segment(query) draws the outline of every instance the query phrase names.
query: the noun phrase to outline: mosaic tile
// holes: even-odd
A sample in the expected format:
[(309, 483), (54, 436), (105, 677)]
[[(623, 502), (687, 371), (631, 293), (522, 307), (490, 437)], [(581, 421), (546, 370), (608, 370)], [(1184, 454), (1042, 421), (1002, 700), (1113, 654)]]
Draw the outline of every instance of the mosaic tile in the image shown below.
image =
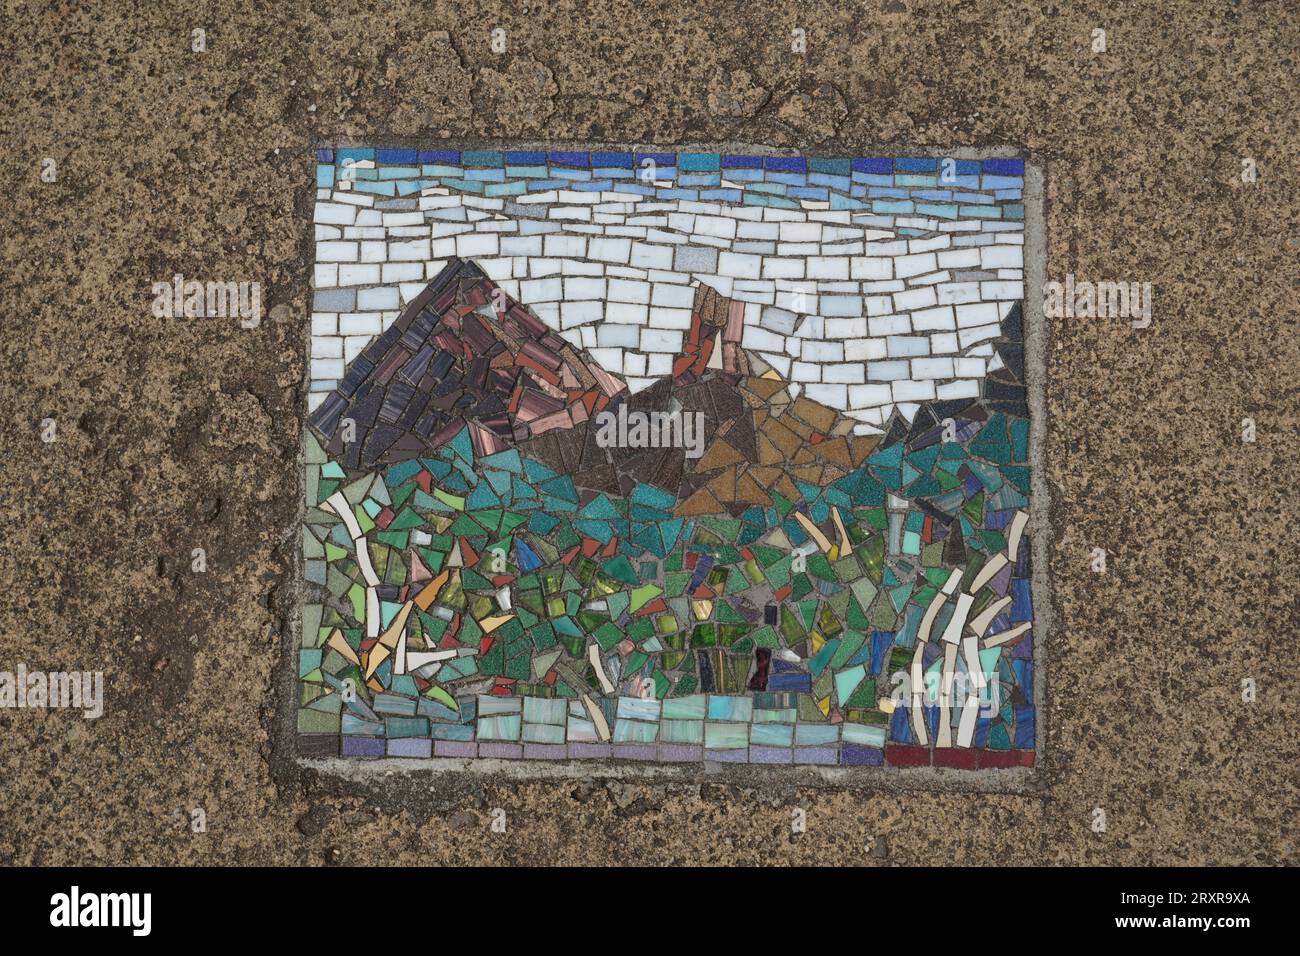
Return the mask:
[(1033, 766), (1036, 742), (1031, 434), (1025, 359), (1025, 168), (1021, 159), (841, 158), (671, 153), (328, 148), (317, 151), (314, 288), (304, 461), (302, 637), (297, 659), (299, 753), (305, 757), (505, 759), (988, 769)]

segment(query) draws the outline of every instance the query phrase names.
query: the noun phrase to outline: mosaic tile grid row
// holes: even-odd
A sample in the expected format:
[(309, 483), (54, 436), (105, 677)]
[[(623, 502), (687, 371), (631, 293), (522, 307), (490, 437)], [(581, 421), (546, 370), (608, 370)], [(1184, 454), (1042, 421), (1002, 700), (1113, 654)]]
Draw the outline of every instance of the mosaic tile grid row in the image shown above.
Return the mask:
[[(668, 374), (689, 327), (693, 285), (703, 283), (745, 306), (743, 346), (754, 351), (808, 395), (855, 418), (858, 433), (879, 433), (896, 405), (911, 415), (921, 401), (972, 398), (999, 360), (990, 345), (1008, 309), (1023, 296), (1023, 163), (1018, 160), (857, 159), (831, 160), (703, 154), (471, 153), (406, 150), (325, 150), (320, 155), (315, 219), (317, 251), (309, 409), (334, 388), (344, 368), (453, 257), (471, 258), (508, 294), (638, 392)], [(657, 162), (649, 182), (643, 181), (645, 159)]]
[[(1031, 766), (1035, 734), (1028, 445), (1021, 304), (1001, 305), (973, 394), (903, 403), (871, 435), (853, 418), (745, 339), (764, 312), (696, 277), (684, 306), (690, 317), (660, 377), (634, 385), (624, 366), (606, 369), (610, 354), (551, 324), (478, 261), (453, 256), (407, 296), (400, 312), (359, 344), (313, 403), (305, 450), (304, 570), (314, 597), (305, 604), (299, 666), (299, 749), (304, 756), (388, 756), (977, 767)], [(595, 437), (600, 415), (701, 415), (705, 433), (699, 458), (672, 444), (604, 448)], [(680, 168), (729, 160), (676, 158)], [(591, 323), (596, 336), (616, 323), (603, 316)], [(1019, 166), (980, 170), (1001, 177)]]

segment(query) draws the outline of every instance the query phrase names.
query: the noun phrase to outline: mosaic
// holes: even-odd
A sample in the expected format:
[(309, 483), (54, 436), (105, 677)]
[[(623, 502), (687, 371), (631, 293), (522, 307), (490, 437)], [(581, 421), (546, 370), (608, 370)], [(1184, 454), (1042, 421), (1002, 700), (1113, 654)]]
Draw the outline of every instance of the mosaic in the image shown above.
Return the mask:
[(1033, 766), (1036, 735), (1030, 445), (1024, 311), (1025, 169), (1021, 159), (823, 158), (702, 153), (517, 152), (342, 148), (317, 151), (314, 286), (304, 472), (302, 636), (297, 655), (298, 752), (305, 757), (393, 757), (980, 768)]

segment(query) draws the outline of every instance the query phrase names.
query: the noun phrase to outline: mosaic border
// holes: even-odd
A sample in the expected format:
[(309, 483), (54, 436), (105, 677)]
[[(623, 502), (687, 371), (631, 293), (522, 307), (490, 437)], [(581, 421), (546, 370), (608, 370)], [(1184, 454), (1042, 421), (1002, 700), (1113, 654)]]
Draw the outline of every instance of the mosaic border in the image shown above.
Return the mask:
[[(415, 758), (390, 756), (359, 760), (354, 757), (310, 758), (296, 753), (294, 687), (297, 681), (296, 651), (301, 631), (302, 557), (300, 549), (294, 549), (294, 585), (288, 598), (282, 660), (276, 678), (274, 757), (283, 767), (312, 770), (360, 783), (396, 773), (437, 775), (447, 785), (449, 775), (481, 780), (486, 777), (521, 780), (613, 778), (651, 780), (659, 782), (722, 781), (748, 786), (780, 784), (1005, 791), (1031, 790), (1042, 774), (1046, 735), (1045, 709), (1047, 645), (1054, 631), (1054, 606), (1049, 571), (1052, 532), (1050, 494), (1045, 475), (1047, 319), (1029, 290), (1043, 287), (1046, 262), (1045, 162), (1015, 148), (958, 149), (939, 154), (931, 150), (890, 147), (873, 151), (882, 155), (980, 160), (1013, 158), (1024, 159), (1025, 199), (1024, 326), (1027, 396), (1031, 420), (1029, 460), (1031, 488), (1029, 535), (1036, 556), (1031, 572), (1031, 591), (1036, 614), (1033, 638), (1035, 742), (1033, 766), (962, 769), (951, 766), (821, 766), (813, 764), (777, 765), (759, 763), (727, 764), (713, 762), (653, 763), (611, 752), (600, 759), (549, 759), (437, 756)], [(766, 157), (790, 157), (793, 151), (738, 143), (628, 146), (611, 147), (596, 143), (530, 142), (448, 144), (447, 149), (489, 149), (505, 151), (616, 150), (623, 152), (714, 152)], [(406, 149), (429, 144), (387, 140), (354, 141), (334, 139), (315, 143), (305, 151), (305, 161), (314, 163), (319, 149)], [(316, 245), (310, 230), (304, 230), (301, 281), (308, 283)], [(307, 223), (315, 198), (314, 177), (309, 176), (295, 211)], [(291, 536), (303, 525), (303, 461), (298, 458), (299, 503)], [(819, 157), (815, 151), (799, 151), (793, 157), (812, 160)], [(310, 352), (310, 327), (304, 323), (305, 349)]]

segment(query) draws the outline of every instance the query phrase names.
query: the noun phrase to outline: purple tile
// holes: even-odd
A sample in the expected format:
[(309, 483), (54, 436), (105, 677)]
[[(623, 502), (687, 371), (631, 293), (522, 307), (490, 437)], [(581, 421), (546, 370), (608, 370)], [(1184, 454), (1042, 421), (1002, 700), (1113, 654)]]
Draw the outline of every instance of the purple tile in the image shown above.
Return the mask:
[(697, 763), (703, 760), (703, 749), (701, 745), (676, 744), (659, 744), (658, 760), (662, 762), (682, 762)]
[(563, 744), (551, 744), (525, 743), (523, 755), (525, 759), (541, 759), (546, 760), (567, 759), (568, 755), (567, 747)]
[(841, 752), (841, 764), (846, 765), (884, 765), (884, 754), (882, 749), (866, 747), (859, 747), (844, 745)]
[(342, 740), (342, 757), (383, 757), (385, 750), (385, 741), (381, 738), (345, 736)]
[(474, 758), (477, 754), (477, 746), (475, 742), (467, 741), (437, 740), (434, 746), (434, 754), (439, 757), (449, 757)]
[(432, 740), (425, 738), (399, 738), (388, 740), (388, 755), (394, 757), (406, 757), (427, 758), (431, 756), (432, 750)]
[(711, 762), (745, 763), (748, 762), (748, 749), (740, 749), (736, 750), (705, 750), (705, 760)]
[(838, 761), (838, 749), (834, 747), (795, 747), (793, 760), (795, 764), (802, 764), (835, 765)]
[(749, 750), (750, 754), (750, 761), (754, 763), (773, 764), (788, 764), (792, 762), (792, 749), (762, 746), (751, 746)]
[(653, 744), (620, 744), (613, 747), (613, 758), (645, 761), (654, 761), (658, 759), (658, 747)]
[(479, 747), (479, 758), (517, 759), (521, 757), (523, 749), (520, 744), (490, 742), (480, 742)]
[(570, 757), (574, 759), (604, 759), (610, 756), (612, 748), (610, 744), (570, 743), (568, 747)]

